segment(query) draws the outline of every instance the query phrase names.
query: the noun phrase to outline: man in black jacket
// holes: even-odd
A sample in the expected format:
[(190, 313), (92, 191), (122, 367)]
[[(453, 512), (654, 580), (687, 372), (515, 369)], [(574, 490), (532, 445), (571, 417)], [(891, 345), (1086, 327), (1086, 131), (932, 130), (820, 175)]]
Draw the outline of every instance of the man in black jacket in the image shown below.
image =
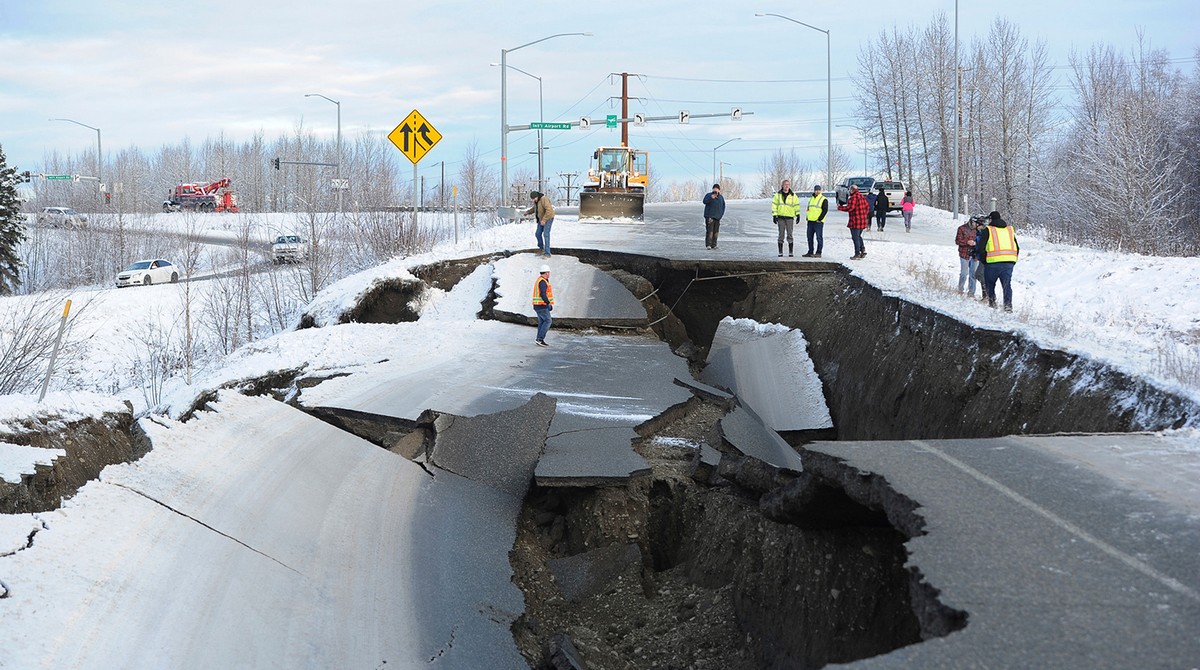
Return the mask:
[(725, 202), (721, 193), (720, 184), (713, 184), (711, 192), (705, 195), (702, 201), (705, 206), (704, 213), (706, 229), (706, 248), (717, 249), (717, 239), (721, 220), (725, 210)]
[(890, 208), (890, 203), (883, 187), (881, 185), (878, 189), (878, 194), (874, 202), (874, 212), (878, 231), (883, 231), (885, 227), (886, 219), (887, 214)]

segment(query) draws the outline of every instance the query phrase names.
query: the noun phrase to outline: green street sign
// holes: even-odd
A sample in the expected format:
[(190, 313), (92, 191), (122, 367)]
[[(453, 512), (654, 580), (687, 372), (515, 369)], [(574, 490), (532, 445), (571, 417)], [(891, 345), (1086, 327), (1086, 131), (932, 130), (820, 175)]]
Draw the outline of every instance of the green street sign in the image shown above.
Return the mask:
[(71, 180), (73, 179), (72, 175), (45, 175), (45, 179), (50, 180)]
[(530, 122), (530, 129), (537, 130), (571, 130), (571, 124), (569, 123), (547, 122)]
[(613, 114), (606, 115), (606, 128), (615, 128), (617, 125), (617, 115)]

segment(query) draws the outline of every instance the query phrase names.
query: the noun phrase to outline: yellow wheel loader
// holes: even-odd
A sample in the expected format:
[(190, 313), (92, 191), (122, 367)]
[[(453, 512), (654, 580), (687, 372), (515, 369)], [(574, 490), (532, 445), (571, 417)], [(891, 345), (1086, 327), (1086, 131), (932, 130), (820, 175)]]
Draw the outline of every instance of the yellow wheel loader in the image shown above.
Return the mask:
[(600, 147), (595, 152), (580, 194), (579, 221), (644, 221), (644, 201), (649, 178), (648, 165), (648, 152), (633, 150), (627, 147)]

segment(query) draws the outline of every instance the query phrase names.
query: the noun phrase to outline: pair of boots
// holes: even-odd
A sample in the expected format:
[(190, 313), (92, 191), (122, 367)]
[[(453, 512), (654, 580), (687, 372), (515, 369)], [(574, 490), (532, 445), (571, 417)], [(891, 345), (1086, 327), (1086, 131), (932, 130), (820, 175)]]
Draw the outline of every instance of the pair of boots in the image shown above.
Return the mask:
[[(788, 256), (790, 257), (794, 256), (793, 249), (794, 243), (789, 241), (788, 246)], [(778, 256), (783, 258), (783, 242), (778, 242)]]

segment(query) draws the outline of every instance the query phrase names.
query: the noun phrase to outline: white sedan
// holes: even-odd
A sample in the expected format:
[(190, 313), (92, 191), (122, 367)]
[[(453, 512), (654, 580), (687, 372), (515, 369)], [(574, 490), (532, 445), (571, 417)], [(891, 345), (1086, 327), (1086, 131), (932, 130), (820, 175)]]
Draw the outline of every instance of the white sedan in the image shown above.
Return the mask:
[(122, 287), (136, 285), (150, 285), (154, 283), (174, 283), (178, 281), (179, 275), (177, 267), (164, 259), (148, 259), (135, 262), (120, 272), (116, 278), (116, 287)]

